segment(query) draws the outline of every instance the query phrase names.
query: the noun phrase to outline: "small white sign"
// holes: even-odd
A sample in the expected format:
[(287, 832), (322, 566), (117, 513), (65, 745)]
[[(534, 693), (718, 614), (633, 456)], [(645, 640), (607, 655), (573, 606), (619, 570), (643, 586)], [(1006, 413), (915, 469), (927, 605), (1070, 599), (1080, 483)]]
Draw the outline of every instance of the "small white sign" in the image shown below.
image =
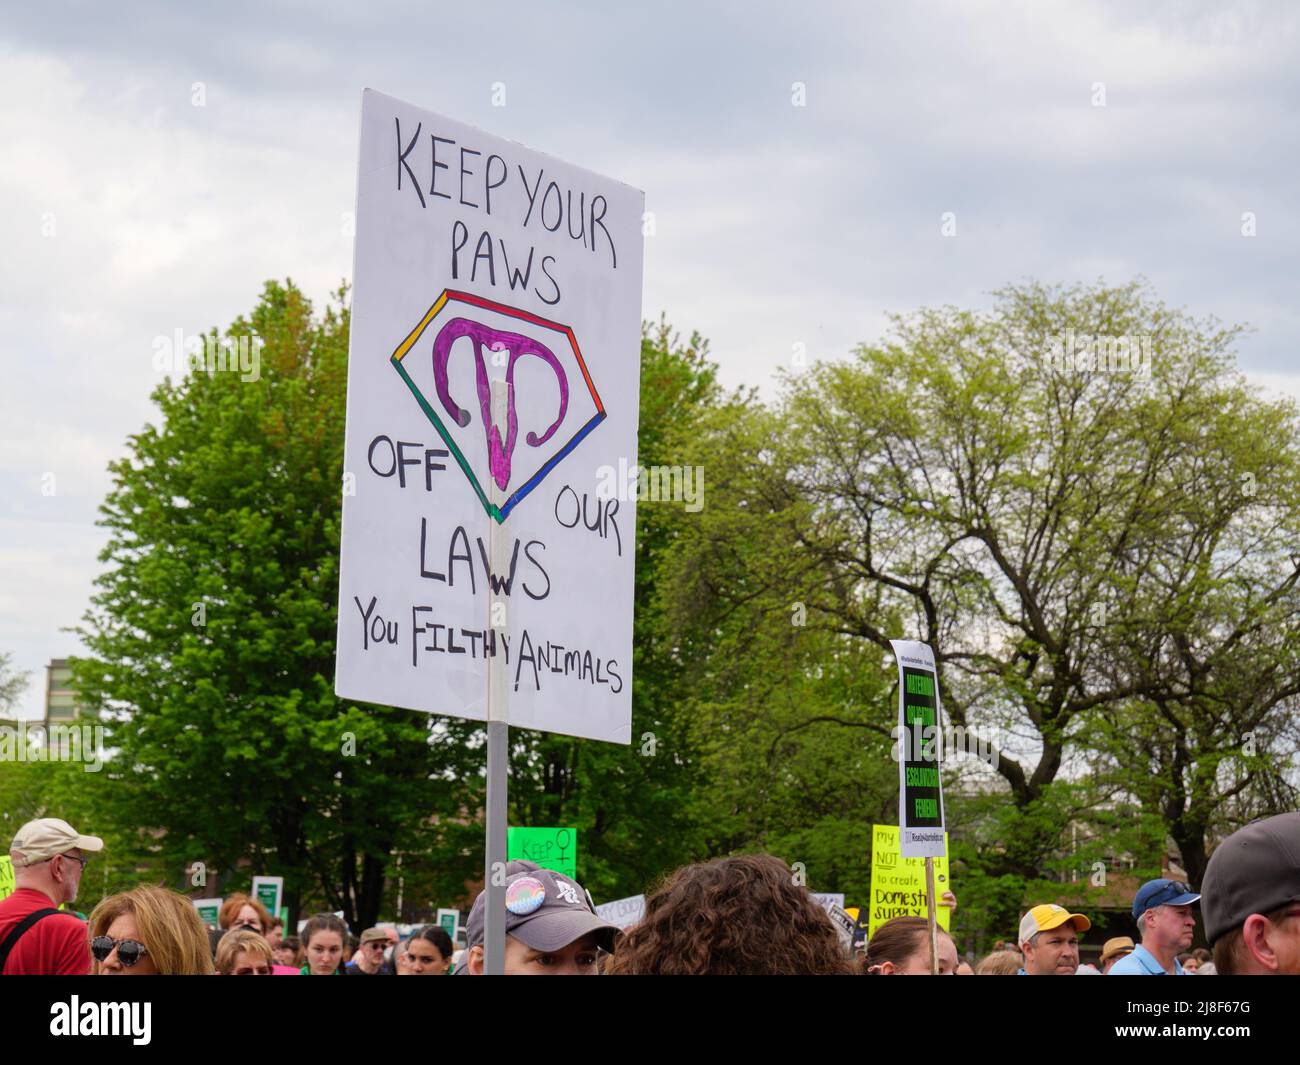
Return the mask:
[(252, 880), (252, 896), (260, 901), (268, 910), (273, 918), (278, 917), (283, 903), (284, 880), (283, 876), (254, 876)]
[(644, 916), (646, 899), (643, 894), (612, 901), (596, 907), (597, 915), (624, 930), (640, 923)]

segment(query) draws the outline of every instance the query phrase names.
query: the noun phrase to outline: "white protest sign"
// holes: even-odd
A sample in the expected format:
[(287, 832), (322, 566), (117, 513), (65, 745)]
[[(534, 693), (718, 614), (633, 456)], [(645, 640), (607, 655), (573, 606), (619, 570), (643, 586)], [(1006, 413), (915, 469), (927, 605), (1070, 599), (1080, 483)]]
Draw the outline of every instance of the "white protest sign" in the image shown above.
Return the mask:
[(811, 893), (815, 901), (824, 909), (830, 911), (834, 906), (843, 909), (845, 902), (845, 895), (842, 893)]
[(264, 905), (273, 918), (278, 916), (283, 902), (284, 880), (283, 876), (253, 876), (252, 881), (252, 896)]
[(446, 931), (454, 946), (460, 927), (460, 910), (451, 908), (437, 908), (436, 922), (439, 927)]
[(597, 906), (596, 911), (598, 916), (624, 930), (640, 923), (644, 916), (646, 897), (642, 894), (613, 901)]
[(894, 735), (900, 776), (899, 805), (900, 851), (902, 857), (938, 858), (946, 855), (944, 817), (941, 783), (941, 763), (940, 702), (937, 672), (931, 647), (919, 641), (890, 641), (899, 668), (899, 699), (898, 722)]
[(843, 946), (851, 950), (858, 922), (840, 906), (832, 903), (827, 909), (828, 915), (835, 926)]
[[(508, 724), (624, 743), (630, 742), (635, 486), (611, 485), (612, 471), (636, 469), (644, 194), (628, 186), (367, 89), (363, 93), (344, 475), (336, 688), (339, 697), (485, 720), (489, 658), (506, 660)], [(507, 400), (493, 421), (493, 382)], [(492, 566), (494, 524), (503, 561)]]
[(220, 910), (224, 900), (220, 896), (190, 900), (204, 925), (209, 928), (214, 928), (218, 927)]

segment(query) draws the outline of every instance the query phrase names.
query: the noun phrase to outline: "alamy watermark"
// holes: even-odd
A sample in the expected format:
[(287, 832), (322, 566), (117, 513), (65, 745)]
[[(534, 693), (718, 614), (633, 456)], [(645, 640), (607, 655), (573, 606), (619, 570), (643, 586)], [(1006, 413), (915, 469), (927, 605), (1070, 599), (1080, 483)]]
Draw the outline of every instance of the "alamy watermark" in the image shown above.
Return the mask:
[(620, 458), (617, 467), (606, 465), (597, 468), (597, 498), (656, 502), (665, 501), (684, 503), (686, 512), (696, 513), (703, 509), (704, 471), (703, 466), (630, 466), (626, 458)]
[(104, 762), (104, 728), (100, 725), (51, 724), (19, 722), (16, 727), (8, 725), (0, 726), (0, 762), (82, 762), (85, 772), (99, 772)]
[(237, 372), (244, 383), (260, 381), (260, 353), (265, 342), (256, 334), (220, 337), (212, 334), (186, 336), (182, 329), (176, 328), (171, 336), (161, 335), (154, 337), (152, 366), (156, 372), (181, 374), (188, 370), (204, 371), (210, 374), (218, 372)]
[(993, 768), (997, 767), (1001, 755), (995, 745), (977, 731), (961, 726), (946, 725), (942, 728), (932, 725), (922, 727), (896, 726), (891, 733), (895, 743), (890, 756), (896, 761), (922, 762), (937, 759), (941, 762), (962, 756), (974, 757)]
[(1067, 329), (1065, 334), (1052, 336), (1049, 350), (1043, 358), (1045, 368), (1061, 371), (1088, 372), (1125, 372), (1147, 377), (1151, 376), (1151, 335), (1121, 335), (1117, 336), (1077, 334), (1073, 329)]

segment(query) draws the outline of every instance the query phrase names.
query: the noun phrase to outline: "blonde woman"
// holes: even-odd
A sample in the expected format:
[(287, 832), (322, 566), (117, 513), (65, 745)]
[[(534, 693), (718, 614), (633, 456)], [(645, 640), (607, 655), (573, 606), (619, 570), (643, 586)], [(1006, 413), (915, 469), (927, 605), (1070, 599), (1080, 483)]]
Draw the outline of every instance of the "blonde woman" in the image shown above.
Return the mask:
[(88, 920), (95, 975), (212, 975), (214, 970), (207, 932), (191, 902), (182, 895), (162, 887), (143, 885), (132, 890), (104, 898), (93, 910)]
[(273, 975), (274, 966), (272, 949), (268, 941), (259, 933), (248, 930), (238, 930), (226, 934), (219, 942), (216, 955), (216, 967), (218, 974), (241, 976), (253, 975), (266, 976)]

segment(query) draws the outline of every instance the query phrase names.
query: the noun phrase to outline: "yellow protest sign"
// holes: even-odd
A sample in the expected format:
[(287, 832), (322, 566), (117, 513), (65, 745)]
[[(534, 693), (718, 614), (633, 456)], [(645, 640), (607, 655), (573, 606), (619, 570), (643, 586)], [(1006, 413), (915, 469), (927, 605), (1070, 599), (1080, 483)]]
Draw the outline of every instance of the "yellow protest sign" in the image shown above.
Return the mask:
[(0, 856), (0, 900), (7, 898), (15, 889), (15, 875), (11, 860), (8, 855)]
[[(871, 890), (868, 908), (869, 919), (868, 938), (873, 937), (879, 925), (892, 918), (902, 916), (927, 916), (925, 858), (901, 858), (899, 826), (873, 825)], [(934, 862), (937, 922), (947, 931), (951, 918), (950, 908), (937, 904), (944, 891), (951, 889), (947, 857), (935, 857)], [(948, 840), (945, 832), (944, 849), (946, 854)]]

